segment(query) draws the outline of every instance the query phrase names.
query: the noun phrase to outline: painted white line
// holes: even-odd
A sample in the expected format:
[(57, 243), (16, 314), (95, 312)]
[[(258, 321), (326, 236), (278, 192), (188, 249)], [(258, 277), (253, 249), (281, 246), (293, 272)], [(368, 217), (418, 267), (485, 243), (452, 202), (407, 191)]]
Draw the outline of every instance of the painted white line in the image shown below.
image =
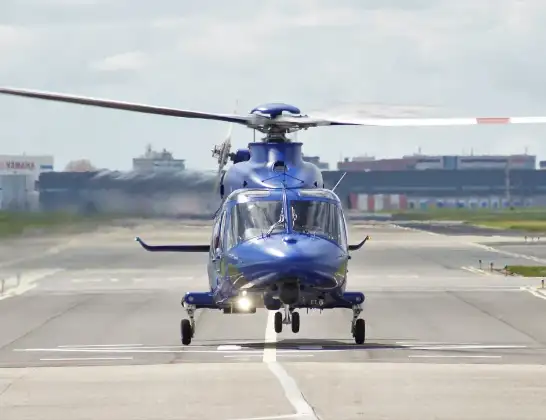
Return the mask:
[(229, 419), (232, 420), (274, 420), (281, 419), (298, 418), (302, 416), (298, 414), (290, 414), (288, 415), (269, 416), (263, 417), (257, 417), (245, 418)]
[(462, 269), (476, 274), (485, 275), (492, 275), (495, 273), (490, 272), (470, 266), (464, 266), (460, 268)]
[(100, 360), (104, 361), (109, 360), (133, 360), (133, 357), (89, 357), (87, 358), (41, 358), (40, 361), (93, 361)]
[[(282, 387), (288, 400), (294, 408), (298, 416), (305, 416), (310, 419), (318, 420), (312, 407), (308, 404), (293, 378), (285, 370), (276, 360), (276, 346), (269, 348), (265, 348), (263, 355), (263, 362), (266, 363), (271, 372), (275, 375)], [(268, 315), (265, 333), (265, 340), (266, 346), (277, 342), (277, 335), (274, 329), (274, 311), (268, 311)]]
[(274, 328), (274, 311), (268, 311), (268, 315), (265, 333), (265, 348), (263, 354), (263, 363), (271, 363), (276, 361), (276, 347), (277, 335)]
[(530, 293), (536, 297), (546, 300), (546, 292), (539, 291), (539, 290), (528, 286), (524, 286), (519, 289)]
[(143, 346), (143, 344), (91, 344), (89, 345), (61, 345), (56, 347), (61, 348), (92, 348), (96, 347), (100, 348), (105, 347), (103, 348), (118, 347), (136, 347)]
[(407, 357), (412, 358), (486, 358), (497, 359), (502, 358), (502, 356), (496, 355), (410, 355)]
[[(192, 353), (196, 354), (201, 353), (209, 353), (214, 354), (223, 353), (246, 354), (262, 354), (265, 358), (266, 352), (262, 350), (237, 350), (233, 351), (203, 350), (192, 350), (188, 349), (180, 350), (155, 349), (129, 348), (48, 348), (32, 348), (30, 349), (14, 349), (13, 352), (35, 352), (58, 353), (88, 353), (131, 354), (137, 354), (141, 353), (146, 354), (155, 354)], [(283, 354), (312, 352), (314, 351), (298, 350), (279, 350), (278, 352)], [(322, 350), (319, 352), (339, 352), (345, 350), (333, 349), (331, 350)]]
[[(36, 282), (42, 279), (57, 273), (64, 271), (63, 269), (54, 269), (52, 270), (43, 270), (27, 272), (28, 273), (23, 272), (18, 279), (17, 286), (9, 289), (2, 294), (0, 294), (0, 301), (8, 298), (21, 295), (27, 292), (36, 288), (37, 286)], [(17, 278), (15, 280), (17, 283)]]
[(481, 248), (490, 252), (501, 254), (509, 256), (516, 258), (525, 259), (543, 264), (546, 264), (546, 259), (544, 259), (528, 255), (516, 253), (508, 251), (498, 249), (482, 244), (471, 242), (466, 243), (476, 247)]
[(241, 350), (242, 348), (241, 346), (235, 345), (221, 345), (217, 347), (217, 351), (234, 351)]
[(528, 348), (528, 346), (522, 345), (451, 345), (429, 346), (401, 345), (404, 347), (414, 350), (469, 350), (473, 349), (477, 350), (484, 349), (517, 349)]
[[(263, 359), (263, 355), (264, 354), (260, 353), (258, 354), (254, 354), (238, 355), (240, 354), (234, 355), (226, 355), (222, 357), (229, 358), (239, 358), (244, 359), (248, 357), (262, 357)], [(312, 354), (297, 354), (293, 353), (291, 354), (279, 353), (278, 352), (277, 357), (285, 357), (283, 356), (290, 357), (314, 357), (314, 355)]]
[(420, 342), (422, 341), (417, 342), (401, 341), (396, 341), (395, 344), (411, 346), (433, 345), (458, 345), (456, 346), (465, 345), (480, 345), (480, 343), (472, 342), (461, 342), (457, 343), (449, 342), (442, 342), (428, 341)]

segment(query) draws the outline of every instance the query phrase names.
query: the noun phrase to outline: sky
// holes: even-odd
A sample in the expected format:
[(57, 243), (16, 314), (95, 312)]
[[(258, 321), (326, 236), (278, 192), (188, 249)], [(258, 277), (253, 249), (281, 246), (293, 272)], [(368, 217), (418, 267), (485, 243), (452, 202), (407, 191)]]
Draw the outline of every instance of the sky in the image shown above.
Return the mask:
[[(246, 0), (154, 0), (0, 0), (0, 85), (54, 91), (202, 111), (246, 113), (261, 103), (279, 101), (294, 104), (309, 116), (316, 112), (350, 116), (455, 116), (546, 116), (546, 55), (542, 52), (546, 39), (546, 2), (542, 0), (281, 0), (257, 2)], [(132, 158), (143, 153), (147, 144), (172, 151), (175, 157), (186, 159), (188, 168), (209, 170), (216, 167), (210, 150), (225, 139), (228, 127), (225, 123), (156, 116), (6, 96), (0, 98), (0, 142), (2, 154), (54, 154), (56, 169), (61, 170), (72, 159), (88, 158), (96, 167), (123, 170), (131, 168)], [(546, 125), (515, 126), (419, 127), (319, 127), (297, 135), (306, 155), (319, 155), (333, 167), (340, 158), (358, 156), (394, 157), (420, 152), (424, 154), (498, 154), (528, 152), (546, 160)], [(254, 137), (251, 129), (235, 127), (232, 140), (233, 148), (244, 148)]]

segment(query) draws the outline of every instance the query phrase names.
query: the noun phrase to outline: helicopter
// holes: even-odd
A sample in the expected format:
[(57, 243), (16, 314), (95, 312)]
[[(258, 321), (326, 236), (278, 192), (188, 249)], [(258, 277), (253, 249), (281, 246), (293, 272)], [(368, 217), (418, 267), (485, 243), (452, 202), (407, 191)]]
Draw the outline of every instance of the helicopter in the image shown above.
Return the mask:
[[(216, 184), (222, 203), (214, 218), (210, 245), (149, 245), (139, 237), (134, 239), (146, 250), (152, 252), (193, 252), (208, 253), (207, 271), (209, 291), (184, 293), (181, 303), (188, 317), (181, 320), (180, 329), (182, 345), (190, 345), (196, 332), (195, 314), (198, 309), (220, 310), (227, 314), (256, 313), (257, 308), (275, 311), (274, 326), (276, 333), (281, 333), (284, 325), (291, 325), (292, 333), (298, 333), (300, 328), (300, 309), (347, 309), (353, 312), (350, 330), (356, 344), (364, 344), (366, 336), (366, 322), (360, 317), (365, 299), (365, 293), (347, 290), (348, 263), (352, 252), (359, 250), (369, 239), (369, 235), (355, 245), (348, 244), (348, 227), (342, 205), (334, 189), (326, 189), (320, 168), (302, 158), (302, 143), (289, 140), (288, 134), (315, 127), (332, 126), (443, 126), (489, 124), (523, 124), (546, 123), (546, 117), (422, 118), (339, 118), (311, 117), (302, 113), (298, 107), (284, 103), (267, 103), (253, 109), (246, 115), (201, 112), (65, 94), (0, 86), (0, 94), (175, 117), (210, 120), (242, 125), (264, 134), (262, 139), (249, 143), (247, 148), (232, 153), (230, 136), (212, 151), (219, 165)], [(224, 169), (230, 159), (233, 164), (228, 170)]]

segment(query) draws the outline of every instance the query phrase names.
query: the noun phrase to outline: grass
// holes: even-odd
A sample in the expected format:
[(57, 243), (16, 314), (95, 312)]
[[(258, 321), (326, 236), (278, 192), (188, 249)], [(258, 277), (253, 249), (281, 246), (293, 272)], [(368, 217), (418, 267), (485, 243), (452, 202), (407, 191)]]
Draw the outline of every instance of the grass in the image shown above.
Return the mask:
[(507, 270), (509, 273), (525, 277), (546, 277), (546, 266), (507, 266)]
[(15, 212), (10, 212), (0, 211), (0, 237), (9, 237), (35, 231), (60, 231), (73, 226), (100, 222), (106, 220), (111, 220), (112, 216), (97, 216), (89, 217), (68, 213), (55, 212), (47, 213)]
[(415, 210), (401, 211), (393, 214), (393, 219), (398, 220), (439, 220), (462, 221), (469, 224), (482, 226), (499, 229), (503, 229), (518, 230), (532, 232), (546, 232), (546, 208), (519, 208), (517, 209), (501, 209), (497, 210), (485, 209), (443, 209)]

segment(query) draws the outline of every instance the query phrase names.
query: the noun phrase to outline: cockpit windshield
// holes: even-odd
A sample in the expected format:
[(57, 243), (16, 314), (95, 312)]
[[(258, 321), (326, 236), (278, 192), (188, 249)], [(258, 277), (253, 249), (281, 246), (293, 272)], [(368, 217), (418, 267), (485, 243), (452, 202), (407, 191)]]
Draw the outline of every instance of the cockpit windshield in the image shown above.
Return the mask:
[(292, 229), (297, 232), (308, 233), (319, 236), (322, 236), (338, 243), (342, 243), (342, 233), (340, 223), (340, 215), (338, 207), (333, 203), (325, 201), (294, 200), (290, 202), (292, 217)]
[(239, 203), (234, 206), (231, 212), (230, 229), (230, 244), (234, 245), (252, 238), (271, 233), (283, 232), (285, 229), (284, 219), (281, 219), (283, 204), (279, 201), (252, 201), (254, 202)]
[[(250, 239), (264, 235), (284, 232), (286, 228), (286, 223), (283, 212), (283, 205), (281, 201), (254, 201), (250, 202), (237, 203), (231, 211), (229, 231), (229, 247), (233, 246)], [(343, 243), (343, 235), (340, 223), (341, 218), (338, 207), (332, 202), (313, 200), (290, 200), (289, 204), (292, 215), (291, 226), (294, 231), (324, 237), (337, 243)]]

